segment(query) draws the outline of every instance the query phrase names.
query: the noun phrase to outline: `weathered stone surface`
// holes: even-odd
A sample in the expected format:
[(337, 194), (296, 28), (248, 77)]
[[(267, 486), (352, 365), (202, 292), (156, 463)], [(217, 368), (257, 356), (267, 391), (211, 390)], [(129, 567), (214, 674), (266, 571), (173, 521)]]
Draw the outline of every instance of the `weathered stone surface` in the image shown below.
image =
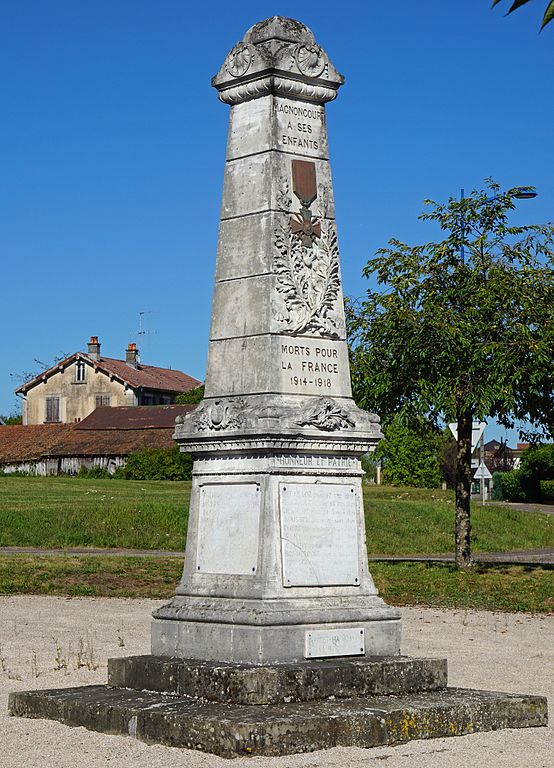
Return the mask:
[(102, 686), (92, 686), (57, 690), (11, 693), (9, 702), (10, 714), (34, 718), (46, 717), (71, 725), (84, 726), (92, 730), (131, 736), (145, 742), (197, 749), (230, 758), (245, 755), (283, 755), (341, 746), (368, 747), (402, 743), (412, 740), (459, 735), (501, 728), (543, 726), (547, 724), (546, 701), (543, 697), (457, 689), (398, 696), (338, 699), (310, 702), (261, 706), (247, 706), (207, 703), (193, 698)]
[[(290, 613), (285, 624), (260, 625), (241, 623), (241, 600), (227, 601), (233, 605), (234, 621), (227, 623), (219, 623), (214, 619), (222, 599), (214, 600), (214, 609), (205, 611), (206, 621), (185, 620), (191, 598), (183, 597), (181, 605), (177, 596), (172, 603), (177, 606), (176, 619), (164, 619), (156, 613), (156, 619), (152, 626), (152, 652), (159, 655), (239, 662), (243, 663), (274, 664), (302, 661), (306, 659), (306, 635), (324, 629), (339, 632), (355, 627), (364, 631), (364, 652), (367, 656), (378, 655), (393, 655), (400, 648), (400, 620), (382, 604), (382, 612), (376, 609), (368, 621), (356, 621), (354, 611), (343, 611), (348, 619), (341, 623), (331, 621), (332, 615), (322, 615), (320, 624), (290, 624)], [(300, 611), (300, 606), (294, 606), (294, 610)]]
[[(275, 152), (262, 152), (228, 161), (225, 168), (223, 195), (220, 219), (224, 220), (271, 210), (281, 212), (300, 211), (300, 203), (294, 194), (288, 192), (288, 205), (284, 208), (284, 198), (288, 190), (292, 190), (291, 158), (289, 153)], [(334, 219), (334, 208), (333, 197), (330, 193), (332, 186), (331, 171), (328, 161), (315, 158), (313, 162), (315, 166), (318, 190), (317, 206), (315, 212), (317, 216)], [(300, 157), (310, 157), (302, 153)]]
[(266, 666), (188, 660), (150, 656), (135, 656), (110, 659), (108, 663), (108, 685), (112, 687), (130, 688), (204, 699), (211, 702), (259, 705), (321, 700), (333, 697), (340, 698), (410, 693), (445, 689), (447, 684), (447, 660), (400, 657), (380, 657), (360, 659), (338, 659)]
[[(276, 398), (271, 398), (272, 393), (318, 397), (351, 398), (351, 384), (346, 343), (340, 340), (280, 335), (261, 334), (256, 336), (213, 340), (210, 344), (209, 355), (209, 375), (206, 380), (207, 397), (236, 397), (266, 393), (267, 397), (265, 407), (276, 404)], [(233, 360), (237, 368), (227, 375), (229, 360)], [(307, 399), (296, 403), (299, 410), (306, 406)], [(321, 370), (321, 362), (334, 366)], [(317, 361), (320, 365), (319, 370), (314, 368)]]
[(271, 95), (234, 106), (231, 111), (227, 149), (227, 160), (232, 160), (249, 155), (274, 149), (284, 152), (322, 159), (328, 159), (328, 150), (326, 126), (324, 109), (318, 105), (308, 104)]
[[(195, 458), (184, 571), (174, 599), (153, 615), (152, 652), (159, 655), (263, 664), (292, 662), (314, 657), (387, 654), (397, 656), (400, 648), (400, 617), (380, 599), (367, 567), (359, 458), (381, 438), (378, 417), (359, 410), (352, 400), (337, 235), (324, 103), (334, 99), (343, 80), (307, 27), (293, 20), (275, 17), (255, 25), (229, 53), (212, 83), (223, 102), (231, 104), (205, 396), (193, 417), (178, 421), (174, 438)], [(231, 500), (208, 513), (201, 499), (210, 496)], [(259, 504), (252, 505), (252, 488), (259, 488)], [(300, 461), (309, 453), (311, 464)]]

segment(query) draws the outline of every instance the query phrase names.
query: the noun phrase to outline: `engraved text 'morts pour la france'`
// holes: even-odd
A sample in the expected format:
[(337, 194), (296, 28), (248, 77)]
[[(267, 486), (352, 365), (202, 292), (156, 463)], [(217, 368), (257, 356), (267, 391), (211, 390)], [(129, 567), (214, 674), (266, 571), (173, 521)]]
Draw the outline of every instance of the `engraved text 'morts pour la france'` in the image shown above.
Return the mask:
[[(351, 394), (338, 247), (324, 105), (334, 98), (343, 80), (305, 25), (278, 17), (254, 26), (231, 51), (213, 82), (223, 102), (231, 105), (205, 395), (196, 411), (182, 416), (175, 430), (176, 441), (195, 458), (184, 571), (174, 599), (156, 611), (151, 634), (153, 654), (254, 663), (296, 662), (328, 653), (379, 655), (399, 653), (399, 613), (380, 599), (367, 567), (361, 485), (360, 454), (373, 448), (380, 436), (378, 417), (356, 408)], [(367, 646), (314, 642), (332, 627), (331, 637), (363, 636)], [(257, 546), (237, 546), (242, 540)]]

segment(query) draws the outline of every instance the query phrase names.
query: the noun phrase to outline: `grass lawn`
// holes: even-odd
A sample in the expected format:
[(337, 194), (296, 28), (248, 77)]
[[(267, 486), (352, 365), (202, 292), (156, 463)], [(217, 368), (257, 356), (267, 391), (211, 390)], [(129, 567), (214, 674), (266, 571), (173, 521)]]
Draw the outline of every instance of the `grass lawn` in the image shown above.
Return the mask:
[(62, 477), (9, 477), (0, 477), (0, 546), (27, 546), (44, 548), (85, 547), (176, 550), (183, 550), (184, 544), (191, 482), (153, 481), (96, 480)]
[[(0, 477), (0, 546), (29, 546), (43, 548), (83, 547), (176, 550), (183, 550), (191, 483), (182, 482), (96, 480), (69, 478)], [(480, 567), (469, 573), (458, 572), (450, 565), (371, 562), (371, 571), (384, 599), (391, 604), (545, 612), (553, 610), (554, 572), (542, 569)], [(181, 575), (182, 560), (174, 557), (45, 556), (0, 555), (0, 592), (11, 594), (49, 594), (167, 598), (171, 595)], [(432, 554), (453, 550), (454, 500), (451, 492), (377, 486), (364, 487), (368, 549), (373, 554)], [(476, 552), (551, 547), (554, 537), (554, 517), (476, 504), (472, 511), (474, 547)]]
[[(372, 554), (402, 555), (417, 554), (433, 554), (453, 552), (454, 548), (453, 540), (455, 507), (453, 491), (377, 486), (364, 486), (364, 498), (368, 551)], [(482, 505), (480, 501), (473, 504), (471, 509), (472, 531), (472, 545), (475, 552), (491, 552), (524, 549), (545, 548), (554, 546), (554, 515), (521, 512), (508, 507)]]
[[(382, 597), (391, 605), (417, 605), (438, 607), (535, 612), (551, 612), (554, 608), (554, 572), (541, 569), (526, 569), (520, 566), (505, 568), (491, 568), (481, 567), (470, 573), (457, 571), (450, 565), (398, 564), (372, 563), (371, 570)], [(182, 560), (176, 557), (44, 556), (10, 555), (0, 557), (0, 594), (51, 594), (81, 596), (170, 598), (182, 572)]]
[[(57, 477), (0, 477), (0, 546), (25, 546), (45, 548), (84, 547), (183, 550), (184, 546), (190, 489), (189, 482), (152, 481), (95, 480)], [(364, 486), (368, 551), (372, 554), (433, 554), (453, 551), (454, 499), (451, 491)], [(478, 503), (472, 509), (474, 551), (502, 551), (553, 546), (554, 538), (554, 517), (494, 506), (484, 508)]]

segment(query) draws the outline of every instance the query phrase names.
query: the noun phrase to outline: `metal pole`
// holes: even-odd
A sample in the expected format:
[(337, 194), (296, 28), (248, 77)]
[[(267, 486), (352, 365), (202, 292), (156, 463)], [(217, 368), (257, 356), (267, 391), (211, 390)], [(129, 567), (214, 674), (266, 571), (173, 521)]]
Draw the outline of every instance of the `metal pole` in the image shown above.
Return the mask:
[[(465, 251), (463, 242), (464, 232), (464, 217), (462, 212), (461, 223), (461, 230), (462, 242), (460, 248), (460, 253), (462, 262), (465, 262)], [(460, 195), (460, 201), (462, 202), (465, 198), (465, 191), (462, 187)]]
[[(484, 468), (484, 460), (485, 456), (484, 449), (484, 430), (480, 440), (480, 465)], [(485, 506), (485, 479), (483, 476), (481, 479), (482, 505)]]

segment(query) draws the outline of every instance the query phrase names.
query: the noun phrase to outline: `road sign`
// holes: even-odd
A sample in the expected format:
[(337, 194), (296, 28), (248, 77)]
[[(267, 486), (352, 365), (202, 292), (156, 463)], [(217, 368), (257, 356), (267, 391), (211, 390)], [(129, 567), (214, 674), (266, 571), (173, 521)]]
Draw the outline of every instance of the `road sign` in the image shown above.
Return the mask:
[(472, 458), (471, 461), (471, 468), (473, 469), (477, 469), (479, 465), (479, 460), (476, 458)]
[[(473, 453), (482, 435), (487, 424), (484, 422), (473, 422), (472, 427), (472, 439), (471, 452)], [(456, 440), (458, 439), (457, 427), (457, 423), (450, 423), (449, 427), (453, 435)]]
[(492, 477), (491, 473), (483, 462), (481, 462), (474, 475), (474, 479), (491, 479)]

